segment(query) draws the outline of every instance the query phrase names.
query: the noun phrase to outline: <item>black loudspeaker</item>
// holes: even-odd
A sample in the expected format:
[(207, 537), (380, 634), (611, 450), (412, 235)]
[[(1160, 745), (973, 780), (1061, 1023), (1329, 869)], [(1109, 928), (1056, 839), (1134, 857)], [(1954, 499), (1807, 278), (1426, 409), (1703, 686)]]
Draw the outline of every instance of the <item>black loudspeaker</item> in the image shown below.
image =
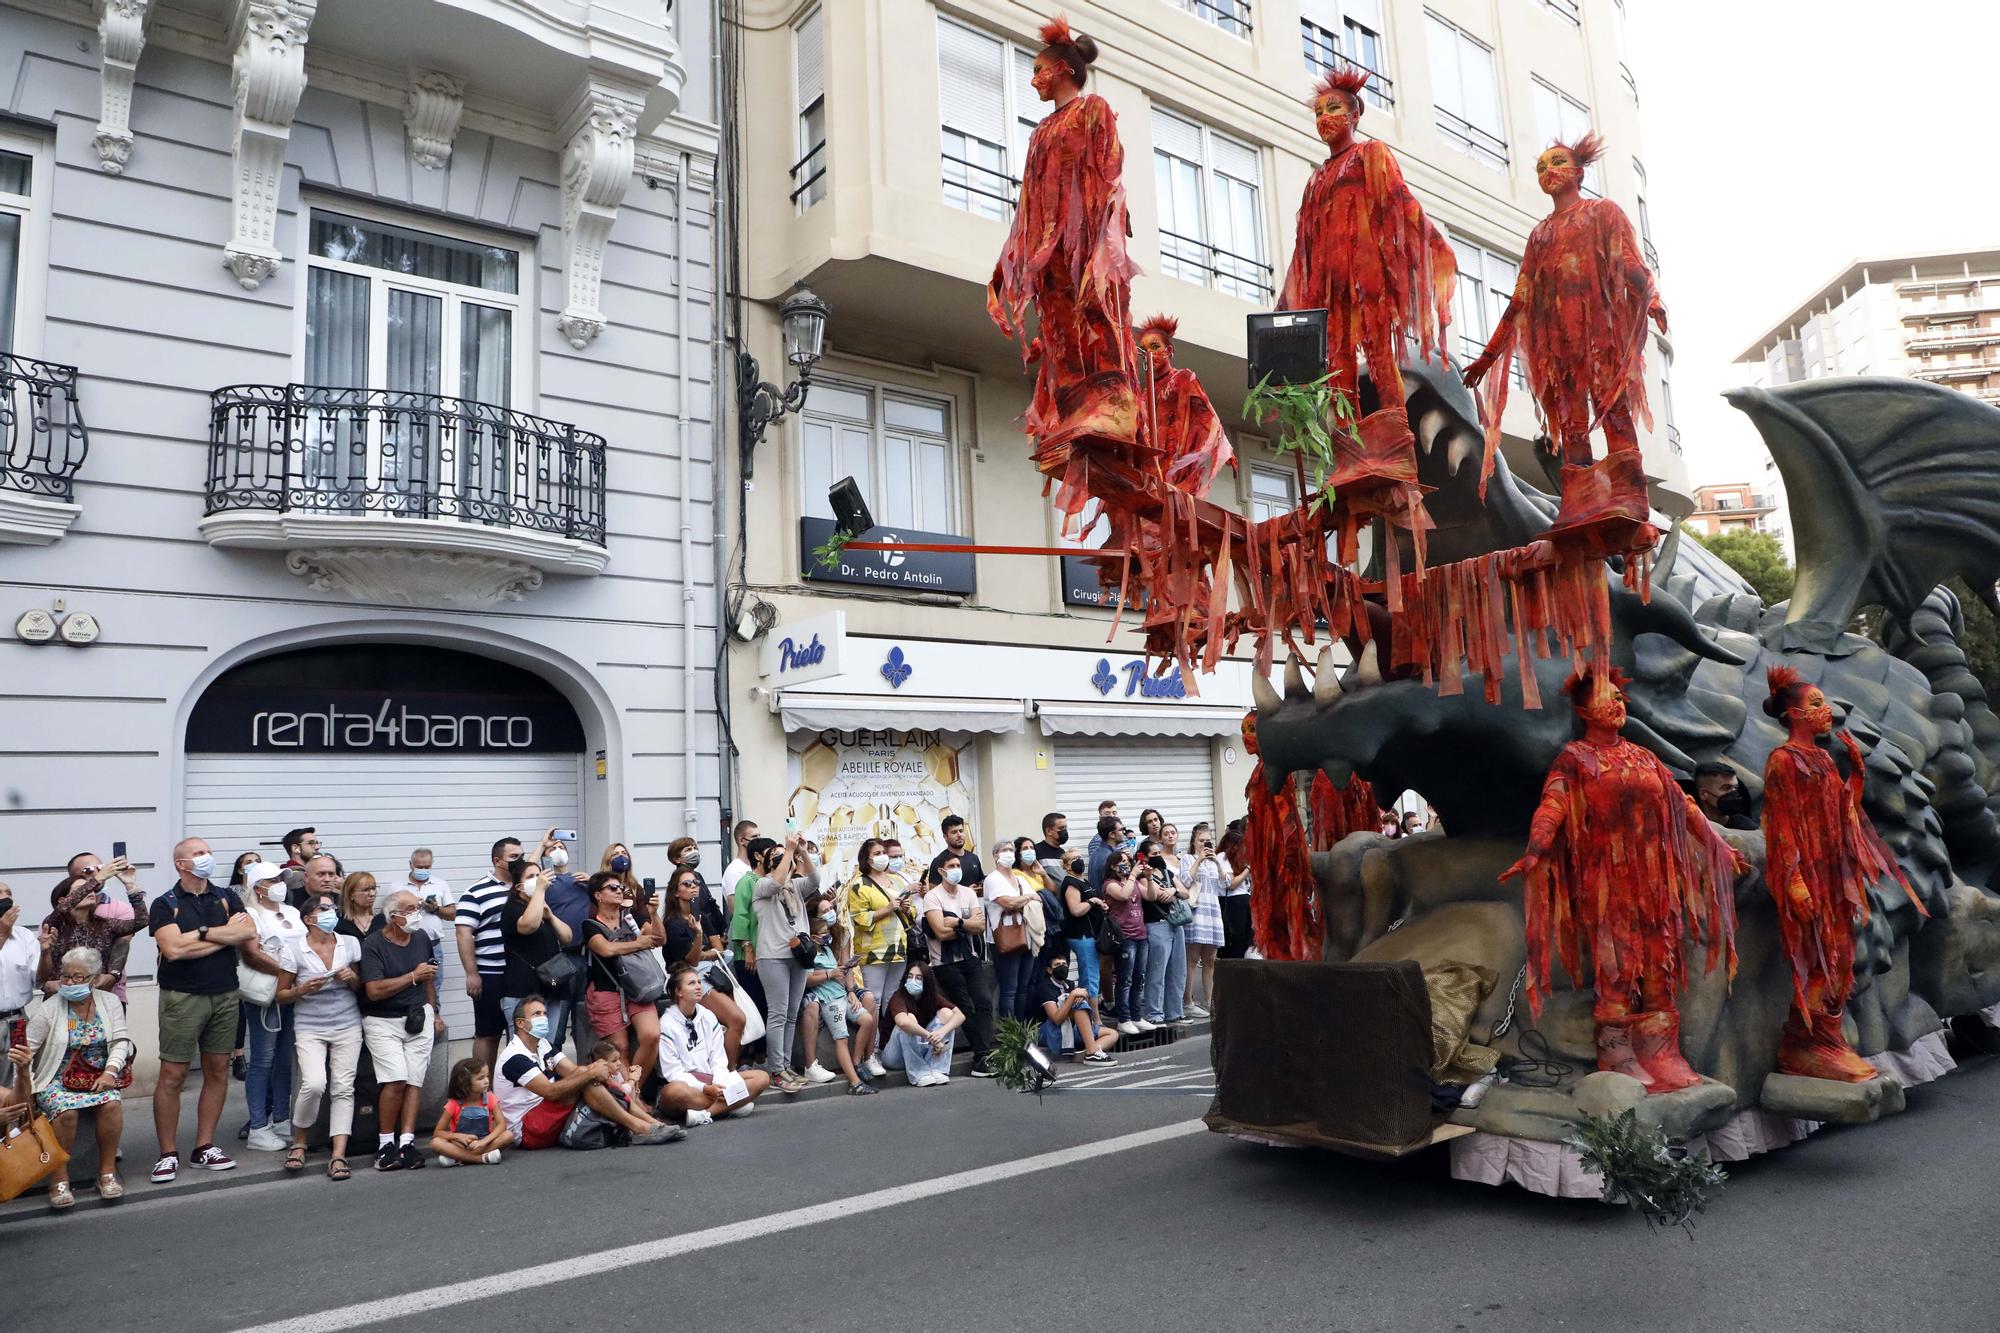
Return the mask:
[(835, 483), (829, 490), (829, 502), (835, 516), (836, 532), (850, 539), (858, 537), (875, 525), (871, 512), (853, 477), (848, 476)]
[(1311, 309), (1253, 314), (1247, 317), (1249, 384), (1253, 389), (1268, 376), (1273, 384), (1310, 383), (1327, 373), (1327, 309)]

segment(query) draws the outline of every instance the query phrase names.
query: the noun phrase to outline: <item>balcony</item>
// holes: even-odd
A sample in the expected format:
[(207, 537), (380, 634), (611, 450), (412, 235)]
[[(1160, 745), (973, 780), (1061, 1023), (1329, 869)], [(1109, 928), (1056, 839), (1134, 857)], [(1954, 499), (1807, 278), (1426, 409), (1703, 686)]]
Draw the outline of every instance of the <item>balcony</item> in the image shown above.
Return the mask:
[(1161, 229), (1162, 276), (1181, 278), (1259, 304), (1271, 302), (1275, 293), (1273, 266), (1257, 259), (1235, 254), (1201, 240), (1172, 233)]
[(1919, 366), (1911, 372), (1913, 377), (1933, 383), (1946, 384), (1985, 380), (1989, 377), (2000, 373), (2000, 363), (1977, 363), (1964, 365)]
[(81, 511), (73, 501), (73, 479), (88, 453), (88, 434), (76, 400), (77, 368), (0, 353), (0, 542), (44, 546), (63, 536)]
[(1248, 41), (1252, 35), (1249, 0), (1170, 0), (1176, 6), (1214, 25), (1225, 32)]
[(1345, 55), (1338, 34), (1311, 21), (1301, 19), (1301, 34), (1304, 57), (1309, 71), (1324, 73), (1345, 66), (1364, 71), (1369, 75), (1369, 81), (1362, 94), (1368, 102), (1385, 111), (1394, 111), (1394, 83), (1385, 75)]
[(605, 440), (597, 435), (501, 406), (427, 394), (293, 385), (236, 385), (211, 393), (211, 439), (202, 536), (213, 546), (288, 551), (287, 566), (322, 591), (345, 591), (362, 600), (406, 604), (493, 605), (539, 587), (545, 574), (596, 574), (605, 567)]
[(1581, 27), (1581, 15), (1578, 0), (1541, 0), (1542, 7), (1568, 22), (1573, 27)]
[(1906, 350), (1914, 353), (1932, 350), (1942, 350), (2000, 344), (2000, 326), (1979, 326), (1969, 316), (1961, 321), (1947, 324), (1937, 324), (1909, 334), (1905, 339)]
[(1504, 170), (1509, 164), (1508, 150), (1505, 140), (1441, 106), (1435, 108), (1437, 128), (1451, 146), (1496, 169)]

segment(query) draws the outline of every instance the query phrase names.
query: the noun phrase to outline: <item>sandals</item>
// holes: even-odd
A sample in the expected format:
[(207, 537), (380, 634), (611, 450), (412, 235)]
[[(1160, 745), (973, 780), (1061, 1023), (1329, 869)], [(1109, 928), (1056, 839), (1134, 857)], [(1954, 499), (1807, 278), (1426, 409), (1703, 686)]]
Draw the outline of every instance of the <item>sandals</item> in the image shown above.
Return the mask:
[(304, 1169), (307, 1153), (306, 1145), (295, 1143), (288, 1147), (283, 1166), (287, 1173), (296, 1174)]
[(115, 1173), (101, 1174), (98, 1180), (98, 1190), (100, 1198), (106, 1202), (116, 1202), (124, 1196), (125, 1190), (121, 1180)]
[(75, 1198), (70, 1184), (66, 1180), (50, 1185), (48, 1195), (50, 1209), (63, 1210), (72, 1207), (75, 1203)]
[(330, 1179), (336, 1181), (345, 1181), (351, 1178), (351, 1171), (345, 1158), (336, 1156), (329, 1160), (327, 1174)]

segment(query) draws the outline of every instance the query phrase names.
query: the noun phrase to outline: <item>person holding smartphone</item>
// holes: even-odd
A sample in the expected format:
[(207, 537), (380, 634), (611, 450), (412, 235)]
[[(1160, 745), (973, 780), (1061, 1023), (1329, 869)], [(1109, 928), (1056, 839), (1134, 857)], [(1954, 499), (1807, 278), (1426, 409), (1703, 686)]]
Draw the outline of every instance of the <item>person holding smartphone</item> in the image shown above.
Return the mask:
[(810, 936), (804, 913), (804, 897), (820, 888), (817, 868), (800, 835), (791, 832), (782, 846), (766, 838), (751, 843), (753, 863), (760, 868), (752, 893), (756, 925), (756, 968), (766, 1000), (767, 1069), (780, 1091), (793, 1096), (804, 1089), (804, 1079), (790, 1068), (798, 1013), (804, 998), (804, 977), (808, 966), (793, 953), (794, 945)]
[(1225, 941), (1221, 899), (1234, 874), (1227, 861), (1216, 852), (1211, 824), (1197, 823), (1190, 832), (1190, 846), (1180, 876), (1181, 886), (1192, 893), (1193, 918), (1187, 929), (1187, 962), (1183, 1001), (1185, 1013), (1193, 1017), (1207, 1017), (1212, 999), (1216, 956)]
[(1142, 884), (1142, 906), (1147, 938), (1143, 1018), (1156, 1026), (1183, 1021), (1186, 980), (1185, 927), (1175, 920), (1187, 918), (1190, 893), (1181, 886), (1161, 840), (1156, 835), (1143, 838), (1137, 855)]
[[(508, 864), (509, 896), (501, 908), (500, 919), (505, 966), (501, 987), (503, 1017), (511, 1024), (514, 1009), (529, 995), (542, 995), (548, 1002), (548, 1022), (559, 1050), (567, 1030), (575, 976), (582, 971), (580, 962), (559, 986), (554, 987), (537, 971), (550, 964), (576, 938), (573, 930), (550, 905), (547, 897), (552, 871), (542, 869), (541, 860), (550, 857), (555, 844), (552, 835), (540, 841), (533, 856), (519, 858)], [(629, 872), (629, 857), (607, 859), (624, 860), (627, 870), (608, 872), (621, 875)]]
[[(76, 874), (58, 888), (55, 908), (43, 921), (40, 936), (39, 990), (46, 997), (56, 994), (61, 958), (73, 948), (94, 948), (106, 962), (106, 969), (94, 983), (98, 988), (111, 990), (122, 1002), (126, 999), (124, 975), (111, 962), (145, 925), (145, 899), (136, 884), (136, 869), (122, 856), (101, 864), (90, 858), (93, 869)], [(123, 914), (115, 918), (102, 913), (108, 903), (124, 907)]]
[(307, 1139), (318, 1118), (322, 1099), (330, 1098), (329, 1128), (331, 1154), (326, 1171), (331, 1180), (344, 1181), (352, 1177), (346, 1154), (354, 1115), (356, 1079), (363, 1034), (360, 1004), (362, 940), (341, 932), (341, 894), (325, 893), (309, 896), (300, 909), (306, 928), (304, 936), (285, 943), (276, 999), (294, 1008), (294, 1046), (298, 1083), (291, 1109), (292, 1140), (284, 1164), (288, 1173), (303, 1170), (307, 1154)]
[(1118, 944), (1115, 1015), (1120, 1033), (1133, 1036), (1156, 1027), (1143, 1018), (1144, 974), (1148, 950), (1142, 884), (1133, 854), (1115, 846), (1104, 863), (1101, 887)]

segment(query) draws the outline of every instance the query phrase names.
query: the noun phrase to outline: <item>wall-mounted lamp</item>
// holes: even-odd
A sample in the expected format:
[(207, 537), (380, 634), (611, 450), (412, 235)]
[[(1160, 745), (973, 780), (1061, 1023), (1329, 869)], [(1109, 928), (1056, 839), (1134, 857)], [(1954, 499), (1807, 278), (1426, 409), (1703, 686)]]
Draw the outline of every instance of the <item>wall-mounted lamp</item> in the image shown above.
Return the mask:
[(745, 479), (753, 475), (754, 450), (768, 426), (784, 415), (802, 409), (810, 389), (812, 369), (821, 357), (824, 335), (830, 307), (802, 282), (783, 302), (780, 309), (785, 357), (796, 373), (796, 380), (786, 389), (762, 380), (758, 361), (747, 353), (739, 353), (739, 406), (741, 433), (741, 470)]

